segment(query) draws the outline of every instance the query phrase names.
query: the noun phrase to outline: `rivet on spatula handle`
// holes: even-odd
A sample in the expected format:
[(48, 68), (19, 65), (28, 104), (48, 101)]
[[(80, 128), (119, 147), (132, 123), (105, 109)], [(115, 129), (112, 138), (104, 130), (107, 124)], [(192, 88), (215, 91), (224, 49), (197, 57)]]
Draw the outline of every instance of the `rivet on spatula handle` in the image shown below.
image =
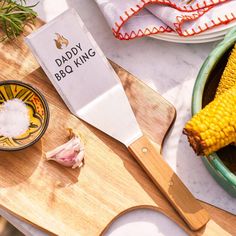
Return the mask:
[(138, 162), (153, 181), (155, 184), (161, 191), (184, 220), (192, 230), (197, 230), (204, 226), (209, 220), (209, 216), (207, 212), (194, 197), (180, 179), (164, 160), (151, 143), (147, 137), (143, 136), (129, 146), (129, 150)]

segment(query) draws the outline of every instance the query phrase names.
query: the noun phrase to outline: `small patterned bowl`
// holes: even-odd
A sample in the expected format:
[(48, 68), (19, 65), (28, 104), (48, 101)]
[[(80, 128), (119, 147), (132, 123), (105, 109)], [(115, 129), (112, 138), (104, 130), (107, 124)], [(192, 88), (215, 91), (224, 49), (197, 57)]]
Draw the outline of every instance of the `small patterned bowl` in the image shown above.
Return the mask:
[(28, 130), (24, 133), (19, 136), (11, 138), (0, 136), (0, 151), (14, 151), (23, 149), (30, 146), (38, 141), (42, 137), (46, 130), (49, 122), (49, 110), (48, 105), (45, 99), (41, 93), (30, 85), (19, 81), (13, 80), (4, 81), (0, 82), (0, 108), (4, 102), (14, 99), (19, 99), (25, 103), (29, 113), (30, 123)]
[[(192, 113), (194, 114), (201, 110), (203, 107), (213, 100), (216, 90), (222, 74), (227, 62), (230, 52), (236, 42), (236, 28), (234, 28), (226, 35), (223, 41), (219, 43), (216, 47), (209, 55), (202, 66), (197, 78), (194, 88), (193, 92), (192, 103)], [(202, 157), (204, 163), (206, 167), (210, 173), (215, 179), (231, 196), (236, 197), (236, 146), (230, 145), (214, 153), (213, 153), (207, 157)]]

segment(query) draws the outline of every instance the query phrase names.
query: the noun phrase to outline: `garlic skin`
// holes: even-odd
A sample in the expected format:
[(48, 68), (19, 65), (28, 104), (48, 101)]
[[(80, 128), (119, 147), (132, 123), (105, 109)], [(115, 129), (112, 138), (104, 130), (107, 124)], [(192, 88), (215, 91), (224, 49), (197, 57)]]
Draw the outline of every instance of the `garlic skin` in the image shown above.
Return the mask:
[(72, 137), (69, 141), (62, 145), (46, 153), (46, 159), (55, 161), (64, 166), (68, 167), (72, 167), (72, 169), (75, 169), (76, 167), (80, 167), (79, 168), (83, 166), (84, 154), (85, 154), (84, 149), (84, 145), (79, 137), (69, 130)]

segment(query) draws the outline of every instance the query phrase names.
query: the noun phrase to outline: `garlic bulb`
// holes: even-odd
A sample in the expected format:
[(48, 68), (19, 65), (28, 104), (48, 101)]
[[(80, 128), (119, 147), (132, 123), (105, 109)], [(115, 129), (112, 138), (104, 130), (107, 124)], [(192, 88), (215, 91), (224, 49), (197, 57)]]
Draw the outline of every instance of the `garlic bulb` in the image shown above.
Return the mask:
[(46, 153), (46, 159), (48, 160), (52, 160), (58, 162), (58, 163), (67, 167), (72, 167), (73, 169), (77, 167), (81, 167), (83, 165), (84, 155), (84, 145), (81, 140), (80, 137), (73, 132), (72, 129), (69, 129), (71, 138), (69, 141), (62, 145)]

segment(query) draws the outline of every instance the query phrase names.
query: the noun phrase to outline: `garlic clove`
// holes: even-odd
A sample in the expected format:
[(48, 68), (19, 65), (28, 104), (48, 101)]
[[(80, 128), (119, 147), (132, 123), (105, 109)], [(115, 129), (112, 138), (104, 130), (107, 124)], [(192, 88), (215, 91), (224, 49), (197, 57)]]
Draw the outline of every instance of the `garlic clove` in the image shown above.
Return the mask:
[(46, 153), (46, 159), (55, 161), (62, 165), (69, 167), (72, 167), (73, 169), (77, 167), (81, 167), (83, 165), (84, 153), (84, 146), (79, 137), (75, 135), (73, 135), (73, 137), (66, 143), (58, 147), (53, 150)]
[(73, 169), (77, 167), (79, 167), (79, 168), (83, 166), (84, 162), (83, 163), (84, 157), (84, 150), (81, 150), (77, 155), (76, 157), (76, 161), (74, 165), (72, 167)]

